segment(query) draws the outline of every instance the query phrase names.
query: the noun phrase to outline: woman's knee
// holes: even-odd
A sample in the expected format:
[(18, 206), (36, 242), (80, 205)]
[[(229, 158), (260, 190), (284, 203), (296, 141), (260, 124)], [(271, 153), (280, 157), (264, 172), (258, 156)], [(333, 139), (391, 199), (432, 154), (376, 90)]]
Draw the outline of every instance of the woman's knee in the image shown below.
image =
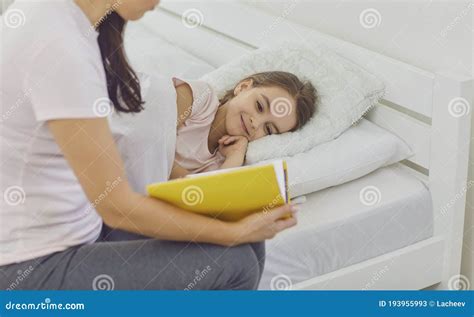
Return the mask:
[(253, 247), (249, 244), (244, 244), (235, 247), (229, 248), (220, 261), (224, 267), (230, 269), (233, 273), (227, 287), (229, 289), (257, 289), (262, 273), (259, 258)]
[(262, 266), (263, 266), (265, 259), (265, 243), (263, 240), (262, 242), (258, 242), (252, 243), (250, 245), (252, 248), (255, 254), (261, 265)]

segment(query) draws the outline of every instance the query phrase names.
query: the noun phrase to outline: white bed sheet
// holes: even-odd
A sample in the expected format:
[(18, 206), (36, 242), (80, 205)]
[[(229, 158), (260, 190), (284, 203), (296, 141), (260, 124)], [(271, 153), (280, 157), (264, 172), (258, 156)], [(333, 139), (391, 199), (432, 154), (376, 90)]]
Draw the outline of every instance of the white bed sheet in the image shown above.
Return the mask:
[[(272, 289), (272, 278), (277, 284), (279, 276), (284, 275), (293, 284), (369, 259), (414, 243), (432, 236), (433, 216), (429, 190), (421, 181), (404, 169), (398, 163), (371, 173), (357, 180), (310, 194), (298, 215), (299, 222), (297, 226), (281, 233), (267, 243), (267, 257), (265, 267), (259, 289)], [(140, 72), (193, 79), (213, 70), (213, 66), (159, 37), (139, 22), (131, 22), (127, 27), (125, 38), (125, 49), (133, 67)], [(360, 199), (360, 191), (367, 186), (375, 186), (380, 192), (381, 199), (377, 205), (365, 206)]]
[[(298, 213), (298, 225), (281, 233), (266, 243), (266, 263), (259, 289), (278, 289), (278, 282), (284, 280), (287, 285), (294, 285), (299, 282), (387, 253), (433, 236), (433, 215), (430, 191), (423, 182), (398, 163), (377, 170), (359, 179), (307, 195), (307, 199)], [(367, 194), (365, 200), (361, 198), (361, 192), (376, 193), (372, 195)], [(374, 200), (379, 203), (370, 205)]]

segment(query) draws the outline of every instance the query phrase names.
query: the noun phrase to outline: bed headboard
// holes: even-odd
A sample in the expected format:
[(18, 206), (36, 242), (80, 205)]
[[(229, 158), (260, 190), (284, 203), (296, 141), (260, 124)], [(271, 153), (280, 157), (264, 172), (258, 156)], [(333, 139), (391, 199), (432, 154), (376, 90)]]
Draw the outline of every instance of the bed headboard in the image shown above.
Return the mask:
[(257, 47), (284, 39), (298, 39), (310, 46), (321, 42), (337, 51), (341, 55), (352, 60), (380, 77), (385, 81), (387, 89), (385, 99), (365, 116), (371, 121), (398, 135), (408, 143), (416, 154), (404, 164), (416, 175), (426, 181), (432, 194), (434, 210), (435, 235), (444, 236), (446, 241), (445, 254), (440, 256), (440, 260), (445, 262), (444, 284), (452, 276), (459, 273), (461, 260), (466, 188), (474, 184), (466, 184), (469, 152), (471, 115), (470, 107), (474, 99), (474, 81), (470, 78), (465, 78), (449, 73), (432, 73), (353, 44), (322, 33), (318, 31), (289, 22), (285, 18), (294, 2), (288, 1), (288, 8), (279, 16), (271, 15), (246, 5), (234, 2), (200, 1), (187, 2), (163, 1), (158, 10), (147, 14), (141, 23), (163, 38), (216, 67), (240, 56)]

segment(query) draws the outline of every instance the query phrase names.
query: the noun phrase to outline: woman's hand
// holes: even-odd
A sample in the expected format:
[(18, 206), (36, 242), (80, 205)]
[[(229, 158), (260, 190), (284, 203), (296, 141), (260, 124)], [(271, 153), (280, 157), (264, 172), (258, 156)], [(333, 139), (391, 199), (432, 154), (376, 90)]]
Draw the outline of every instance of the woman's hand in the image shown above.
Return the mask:
[(243, 136), (235, 136), (225, 135), (218, 140), (219, 146), (219, 151), (223, 156), (227, 157), (234, 156), (238, 156), (244, 159), (247, 149), (248, 143), (248, 139)]
[(251, 214), (237, 222), (232, 223), (230, 232), (232, 236), (230, 245), (237, 245), (243, 243), (248, 243), (261, 241), (273, 238), (278, 233), (297, 224), (295, 214), (298, 210), (298, 206), (290, 204), (285, 204), (285, 205), (269, 210)]

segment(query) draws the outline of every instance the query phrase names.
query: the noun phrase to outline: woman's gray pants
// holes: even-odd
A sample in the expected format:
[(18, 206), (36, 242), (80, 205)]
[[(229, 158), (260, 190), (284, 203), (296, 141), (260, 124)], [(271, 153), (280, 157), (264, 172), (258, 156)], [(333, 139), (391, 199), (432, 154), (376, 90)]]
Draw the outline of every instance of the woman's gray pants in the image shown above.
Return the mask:
[(206, 243), (176, 242), (152, 239), (117, 230), (112, 231), (104, 226), (100, 238), (93, 244), (77, 246), (60, 252), (23, 262), (0, 267), (0, 287), (5, 290), (38, 289), (60, 290), (65, 289), (130, 289), (169, 289), (173, 290), (214, 289), (256, 289), (263, 272), (265, 256), (264, 242), (245, 244), (234, 247), (225, 247)]

